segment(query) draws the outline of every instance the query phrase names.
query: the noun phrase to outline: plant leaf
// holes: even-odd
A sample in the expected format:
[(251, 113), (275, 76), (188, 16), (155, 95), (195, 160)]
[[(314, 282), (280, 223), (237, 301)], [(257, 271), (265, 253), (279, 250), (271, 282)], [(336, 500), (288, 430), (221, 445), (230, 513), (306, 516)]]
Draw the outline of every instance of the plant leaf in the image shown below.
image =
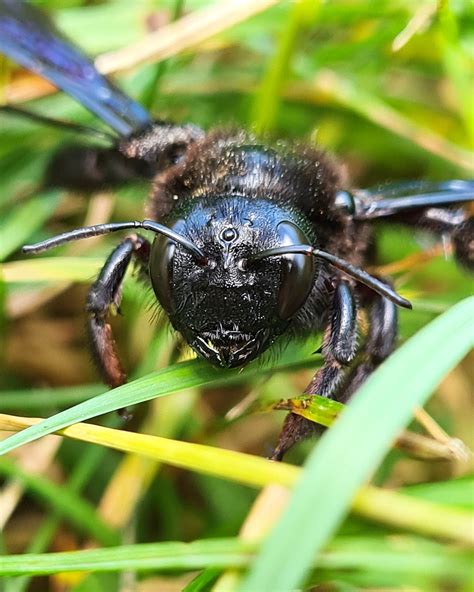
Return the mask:
[(21, 445), (39, 438), (72, 424), (122, 408), (182, 390), (203, 385), (229, 384), (239, 382), (254, 376), (260, 375), (263, 370), (273, 371), (279, 368), (297, 367), (308, 363), (315, 364), (315, 358), (303, 352), (295, 346), (291, 351), (287, 350), (282, 357), (277, 365), (269, 363), (263, 364), (258, 361), (250, 365), (243, 370), (239, 369), (225, 370), (215, 368), (205, 361), (195, 360), (177, 364), (150, 374), (144, 377), (104, 393), (61, 412), (19, 433), (14, 435), (0, 443), (0, 454), (3, 454)]
[[(78, 423), (60, 430), (59, 434), (70, 438), (104, 446), (125, 452), (141, 455), (159, 462), (255, 487), (263, 487), (274, 483), (287, 487), (293, 486), (301, 474), (301, 469), (286, 463), (271, 462), (263, 458), (235, 451), (144, 434), (140, 434), (91, 424)], [(417, 532), (451, 539), (462, 543), (474, 545), (474, 535), (471, 527), (472, 513), (371, 486), (363, 486), (353, 499), (353, 508), (356, 513), (369, 519)], [(14, 430), (37, 424), (39, 420), (5, 415), (0, 415), (0, 430)]]
[(242, 585), (242, 590), (272, 591), (277, 589), (291, 590), (299, 587), (309, 571), (313, 558), (334, 533), (348, 511), (355, 493), (377, 467), (397, 434), (409, 421), (414, 407), (423, 404), (446, 373), (460, 361), (473, 345), (472, 321), (474, 301), (472, 297), (459, 303), (429, 324), (385, 361), (362, 387), (352, 403), (346, 408), (332, 428), (326, 432), (307, 460), (304, 472), (296, 486), (284, 514), (265, 542), (250, 572)]
[(21, 205), (13, 209), (10, 213), (6, 215), (2, 221), (2, 236), (0, 244), (0, 261), (3, 260), (23, 244), (50, 216), (59, 203), (62, 193), (57, 190), (49, 190), (31, 198)]
[[(240, 568), (250, 564), (258, 547), (258, 543), (245, 541), (235, 538), (197, 540), (190, 543), (170, 542), (128, 545), (117, 547), (42, 554), (13, 555), (1, 558), (0, 575), (49, 574), (72, 571), (85, 571), (104, 572), (130, 570), (136, 571), (165, 570), (175, 569), (188, 571), (205, 568)], [(468, 580), (471, 573), (470, 554), (464, 550), (454, 550), (447, 554), (441, 545), (411, 537), (401, 537), (395, 542), (382, 537), (348, 537), (339, 539), (319, 555), (317, 562), (322, 569), (360, 570), (370, 569), (385, 573), (424, 575), (429, 565), (430, 575), (444, 577), (449, 573), (457, 582), (462, 578)], [(312, 566), (316, 563), (313, 557)]]

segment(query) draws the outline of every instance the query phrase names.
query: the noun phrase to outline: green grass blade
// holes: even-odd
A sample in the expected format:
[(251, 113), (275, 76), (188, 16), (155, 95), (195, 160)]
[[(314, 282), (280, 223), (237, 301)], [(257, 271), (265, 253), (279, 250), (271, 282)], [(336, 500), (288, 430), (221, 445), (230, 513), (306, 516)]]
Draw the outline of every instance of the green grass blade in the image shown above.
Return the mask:
[(440, 46), (443, 63), (448, 77), (455, 91), (460, 113), (463, 117), (469, 141), (470, 147), (474, 149), (474, 105), (472, 93), (474, 78), (472, 66), (472, 58), (465, 49), (459, 37), (459, 28), (456, 14), (448, 1), (439, 3), (438, 26), (441, 30), (437, 40)]
[[(301, 468), (283, 462), (275, 463), (261, 457), (221, 448), (162, 437), (109, 428), (88, 423), (78, 423), (57, 432), (62, 436), (141, 456), (157, 462), (253, 487), (261, 488), (274, 483), (286, 487), (293, 487), (302, 472)], [(367, 519), (389, 525), (394, 528), (412, 531), (425, 535), (447, 539), (474, 546), (474, 534), (472, 530), (472, 513), (463, 509), (439, 504), (371, 486), (366, 485), (361, 488), (352, 501), (353, 511)], [(14, 416), (0, 415), (0, 429), (10, 430), (37, 424), (39, 420)]]
[(296, 0), (290, 11), (285, 29), (279, 36), (277, 49), (270, 63), (258, 92), (255, 104), (253, 119), (257, 133), (263, 134), (272, 130), (275, 124), (280, 100), (280, 94), (288, 74), (289, 65), (297, 42), (298, 34), (303, 26), (314, 21), (320, 4), (315, 0)]
[[(216, 568), (242, 568), (250, 564), (258, 548), (258, 542), (245, 542), (236, 538), (197, 540), (190, 543), (172, 542), (140, 544), (109, 548), (93, 549), (58, 553), (15, 555), (4, 557), (0, 563), (0, 576), (49, 574), (73, 571), (109, 572), (113, 571), (186, 570), (214, 568), (208, 572), (209, 580)], [(424, 575), (429, 565), (430, 575), (441, 577), (451, 576), (456, 581), (468, 581), (471, 571), (470, 555), (464, 550), (453, 550), (440, 557), (443, 546), (412, 537), (399, 537), (398, 542), (381, 537), (349, 537), (336, 540), (318, 556), (318, 563), (322, 569), (358, 570), (375, 569), (381, 574), (385, 572), (411, 575)], [(280, 586), (272, 590), (289, 590)], [(317, 563), (313, 557), (312, 566)]]
[(7, 334), (8, 319), (7, 306), (7, 288), (4, 279), (1, 267), (0, 265), (0, 373), (4, 369), (6, 356)]
[[(67, 491), (77, 495), (81, 493), (84, 488), (91, 480), (95, 472), (101, 466), (106, 457), (106, 448), (97, 446), (98, 447), (89, 447), (81, 456), (76, 465), (72, 469), (69, 480), (61, 486)], [(32, 537), (25, 551), (26, 554), (38, 554), (43, 553), (48, 549), (56, 534), (61, 524), (62, 520), (61, 512), (56, 509), (55, 508), (41, 524)], [(11, 582), (7, 592), (23, 592), (28, 589), (31, 577), (27, 576), (23, 576), (16, 578)], [(107, 423), (118, 424), (118, 418), (115, 418)]]
[(104, 393), (57, 414), (8, 438), (0, 443), (0, 454), (3, 454), (19, 446), (37, 439), (69, 425), (95, 417), (115, 410), (179, 391), (194, 387), (236, 383), (261, 374), (265, 369), (271, 371), (315, 362), (313, 355), (303, 354), (296, 346), (291, 351), (285, 352), (278, 364), (255, 362), (242, 371), (241, 369), (225, 370), (218, 369), (203, 361), (194, 360), (174, 365)]
[(30, 259), (5, 263), (3, 267), (3, 271), (6, 283), (56, 282), (59, 281), (70, 281), (88, 283), (92, 282), (94, 277), (104, 264), (105, 258), (91, 257), (39, 257), (35, 259)]
[(75, 404), (79, 403), (103, 392), (105, 386), (101, 384), (87, 384), (78, 386), (53, 388), (0, 391), (0, 408), (1, 412), (14, 411), (18, 412), (26, 410), (31, 412), (44, 410), (50, 407), (58, 407)]
[(317, 80), (317, 87), (320, 92), (324, 93), (335, 102), (373, 123), (382, 127), (403, 138), (407, 138), (423, 149), (449, 162), (471, 174), (474, 172), (474, 164), (471, 152), (448, 140), (440, 134), (434, 132), (397, 111), (382, 98), (366, 89), (356, 86), (353, 80), (348, 77), (343, 77), (330, 72), (323, 72)]
[[(461, 302), (427, 326), (391, 356), (369, 379), (332, 428), (324, 436), (308, 458), (303, 476), (297, 484), (287, 509), (267, 540), (242, 586), (242, 590), (272, 591), (278, 589), (289, 590), (297, 588), (305, 578), (316, 554), (333, 534), (346, 514), (356, 491), (370, 476), (382, 459), (394, 438), (410, 419), (414, 407), (424, 403), (445, 374), (459, 362), (473, 345), (473, 327), (474, 297)], [(375, 417), (373, 411), (383, 408)]]
[(456, 479), (432, 483), (423, 483), (406, 487), (403, 490), (407, 495), (440, 504), (447, 504), (456, 507), (474, 510), (474, 474), (470, 474)]
[(222, 572), (220, 568), (210, 567), (204, 570), (200, 573), (190, 582), (185, 587), (182, 592), (205, 592), (209, 591), (219, 576)]
[(223, 567), (247, 565), (256, 548), (256, 543), (243, 542), (237, 539), (209, 539), (190, 543), (172, 542), (135, 545), (62, 553), (37, 554), (3, 557), (0, 563), (0, 575), (46, 574), (68, 571), (110, 571), (125, 570), (176, 569), (191, 570), (210, 566)]
[(316, 395), (302, 395), (281, 401), (274, 405), (274, 409), (285, 409), (327, 427), (331, 426), (339, 415), (344, 410), (345, 405), (337, 401)]
[(23, 245), (32, 234), (43, 225), (43, 224), (51, 215), (59, 203), (62, 193), (57, 190), (49, 190), (31, 198), (26, 202), (19, 206), (11, 210), (9, 214), (3, 218), (1, 225), (0, 261), (4, 260), (9, 255)]
[(19, 481), (58, 513), (82, 532), (86, 533), (102, 544), (107, 545), (117, 544), (119, 539), (117, 534), (102, 521), (90, 504), (83, 500), (73, 492), (64, 487), (55, 484), (40, 475), (28, 474), (8, 458), (1, 458), (0, 463), (0, 474)]

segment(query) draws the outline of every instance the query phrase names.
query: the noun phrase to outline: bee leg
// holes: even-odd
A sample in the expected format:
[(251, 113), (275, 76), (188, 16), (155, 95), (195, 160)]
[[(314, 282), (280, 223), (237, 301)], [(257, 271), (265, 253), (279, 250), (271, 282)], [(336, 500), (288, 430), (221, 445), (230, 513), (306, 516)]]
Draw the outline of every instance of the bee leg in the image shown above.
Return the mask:
[(356, 365), (348, 377), (343, 390), (338, 400), (342, 402), (347, 402), (374, 370), (391, 354), (394, 349), (398, 331), (398, 310), (394, 303), (383, 297), (376, 295), (370, 306), (369, 313), (369, 329), (367, 338), (364, 347), (365, 360)]
[[(322, 350), (325, 361), (323, 366), (317, 372), (304, 392), (308, 394), (318, 394), (322, 396), (333, 398), (347, 371), (347, 367), (353, 360), (356, 354), (358, 337), (357, 308), (350, 285), (345, 281), (341, 281), (336, 287), (333, 297), (328, 328), (325, 331)], [(286, 418), (276, 447), (271, 457), (272, 460), (281, 460), (283, 456), (294, 444), (315, 434), (318, 430), (318, 426), (309, 420), (296, 414), (290, 413)]]
[(126, 376), (119, 359), (111, 327), (107, 319), (112, 305), (118, 308), (121, 298), (121, 287), (125, 273), (133, 256), (135, 256), (144, 270), (148, 260), (150, 245), (148, 241), (137, 235), (127, 238), (118, 245), (109, 256), (97, 279), (91, 287), (88, 295), (86, 309), (89, 314), (87, 329), (95, 363), (105, 382), (111, 389), (126, 383)]
[(62, 188), (83, 191), (94, 191), (122, 185), (137, 179), (151, 179), (156, 169), (146, 162), (124, 156), (115, 147), (105, 148), (76, 144), (61, 147), (53, 156), (47, 167), (44, 178), (44, 184), (48, 187)]
[(463, 209), (430, 208), (420, 213), (416, 213), (406, 214), (392, 219), (405, 225), (417, 227), (423, 229), (450, 240), (453, 246), (454, 256), (458, 263), (472, 272), (474, 272), (474, 217), (469, 217)]
[(474, 217), (470, 217), (465, 220), (456, 226), (451, 236), (452, 243), (454, 248), (455, 256), (459, 263), (472, 272), (474, 272)]

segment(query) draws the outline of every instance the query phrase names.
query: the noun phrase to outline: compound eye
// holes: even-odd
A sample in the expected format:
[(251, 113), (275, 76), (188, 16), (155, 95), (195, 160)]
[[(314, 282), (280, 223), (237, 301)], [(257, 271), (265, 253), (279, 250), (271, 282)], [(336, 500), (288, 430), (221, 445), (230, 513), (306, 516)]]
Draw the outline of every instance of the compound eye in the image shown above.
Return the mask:
[[(176, 244), (164, 235), (158, 233), (152, 245), (150, 254), (149, 267), (150, 277), (153, 289), (160, 304), (167, 314), (173, 313), (175, 308), (172, 293), (172, 278), (173, 261), (176, 249)], [(178, 219), (170, 228), (179, 234), (183, 234), (185, 224), (182, 219)]]
[[(278, 298), (278, 309), (279, 315), (282, 320), (286, 320), (292, 317), (301, 307), (305, 302), (310, 292), (313, 285), (315, 273), (315, 263), (313, 257), (302, 254), (296, 254), (282, 256), (281, 283)], [(281, 222), (277, 228), (281, 246), (304, 244), (311, 244), (309, 240), (299, 227), (290, 222)]]
[(157, 235), (152, 245), (150, 254), (149, 267), (151, 283), (156, 296), (163, 309), (169, 314), (173, 313), (174, 307), (171, 293), (172, 271), (172, 265), (176, 247), (175, 243), (163, 235)]

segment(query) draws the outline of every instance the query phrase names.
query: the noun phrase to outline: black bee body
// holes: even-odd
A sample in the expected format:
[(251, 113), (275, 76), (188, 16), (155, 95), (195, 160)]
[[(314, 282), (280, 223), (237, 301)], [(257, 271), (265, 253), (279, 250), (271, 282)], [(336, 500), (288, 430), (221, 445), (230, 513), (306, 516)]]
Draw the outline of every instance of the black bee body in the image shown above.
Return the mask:
[[(397, 305), (410, 308), (411, 304), (395, 292), (386, 280), (372, 276), (362, 269), (371, 262), (373, 221), (389, 217), (408, 225), (427, 228), (452, 241), (457, 259), (467, 267), (474, 268), (474, 222), (459, 205), (473, 198), (473, 181), (421, 182), (396, 185), (382, 195), (376, 190), (345, 191), (334, 163), (314, 147), (263, 146), (245, 132), (213, 131), (207, 133), (192, 124), (180, 125), (151, 120), (147, 112), (98, 73), (90, 61), (66, 41), (56, 29), (28, 4), (11, 0), (0, 0), (0, 50), (21, 64), (43, 75), (92, 110), (119, 135), (112, 149), (70, 148), (68, 160), (60, 153), (48, 169), (47, 184), (93, 189), (139, 176), (153, 179), (146, 209), (148, 220), (100, 225), (78, 229), (22, 249), (33, 254), (69, 241), (121, 230), (134, 230), (112, 252), (90, 290), (87, 302), (88, 331), (95, 360), (107, 384), (113, 388), (127, 381), (116, 350), (108, 316), (110, 306), (119, 304), (122, 284), (128, 264), (135, 259), (175, 329), (199, 355), (218, 367), (239, 367), (260, 356), (272, 343), (322, 330), (324, 363), (305, 391), (346, 401), (394, 348), (397, 332)], [(297, 441), (314, 432), (314, 425), (302, 417), (289, 414), (272, 458), (278, 459)], [(364, 310), (368, 329), (362, 332), (358, 321)], [(154, 232), (152, 244), (136, 230)]]
[[(215, 265), (212, 269), (206, 266), (189, 269), (192, 258), (183, 248), (179, 257), (177, 253), (168, 277), (152, 278), (155, 292), (173, 324), (198, 353), (223, 366), (241, 365), (261, 354), (282, 332), (300, 335), (319, 330), (324, 325), (331, 288), (328, 266), (300, 253), (277, 261), (261, 261), (259, 266), (242, 267), (242, 260), (247, 260), (262, 250), (287, 244), (309, 244), (327, 250), (358, 265), (363, 262), (366, 246), (359, 240), (364, 224), (354, 222), (335, 205), (337, 175), (332, 164), (319, 152), (307, 149), (279, 151), (251, 143), (253, 139), (242, 133), (213, 132), (191, 146), (185, 158), (155, 177), (147, 212), (150, 218), (176, 229), (202, 249)], [(205, 342), (214, 341), (231, 350), (239, 348), (238, 333), (247, 344), (241, 357), (213, 352), (213, 346), (206, 347)], [(168, 239), (158, 237), (157, 259), (163, 258), (163, 245)], [(169, 286), (168, 278), (172, 280), (169, 295), (162, 294), (163, 286)], [(201, 311), (198, 320), (193, 309)], [(255, 348), (248, 347), (255, 338)]]

